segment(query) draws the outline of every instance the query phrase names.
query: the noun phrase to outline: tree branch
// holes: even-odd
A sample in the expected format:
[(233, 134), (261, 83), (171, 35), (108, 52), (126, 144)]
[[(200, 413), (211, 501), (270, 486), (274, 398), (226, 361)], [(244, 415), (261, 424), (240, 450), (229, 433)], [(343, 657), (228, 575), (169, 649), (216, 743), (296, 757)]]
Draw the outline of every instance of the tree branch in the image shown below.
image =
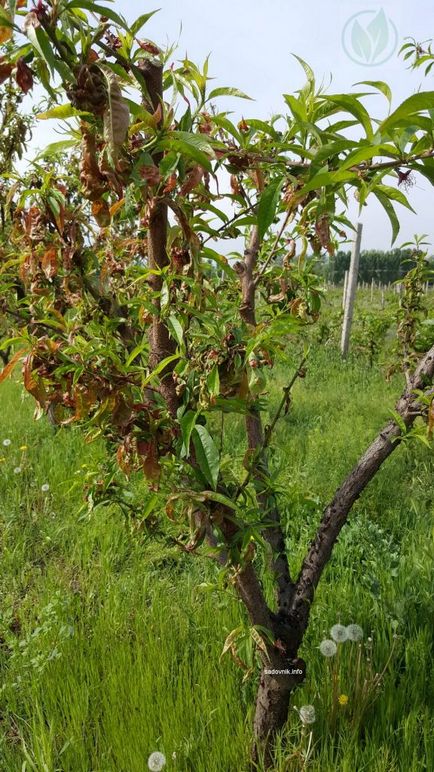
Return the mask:
[[(347, 520), (351, 508), (382, 465), (399, 444), (398, 439), (401, 435), (401, 430), (393, 419), (381, 431), (362, 456), (355, 467), (336, 492), (334, 498), (325, 510), (315, 538), (303, 563), (297, 581), (289, 617), (296, 630), (299, 643), (307, 626), (311, 605), (316, 588), (343, 526)], [(411, 380), (410, 388), (406, 389), (396, 405), (396, 410), (402, 418), (407, 428), (412, 426), (417, 416), (421, 414), (422, 408), (414, 394), (414, 389), (424, 389), (434, 376), (434, 345), (421, 360)]]
[[(150, 336), (150, 368), (155, 368), (166, 358), (175, 353), (176, 349), (176, 342), (171, 338), (167, 327), (160, 315), (161, 311), (160, 298), (163, 282), (160, 271), (170, 263), (167, 250), (168, 213), (167, 204), (163, 201), (156, 198), (150, 207), (149, 216), (148, 241), (148, 258), (151, 271), (149, 282), (154, 294), (154, 313)], [(150, 99), (155, 111), (161, 102), (163, 93), (162, 76), (163, 70), (162, 65), (147, 61), (143, 72)], [(173, 366), (169, 366), (161, 372), (159, 390), (166, 402), (169, 411), (174, 418), (179, 406), (179, 401), (173, 376)], [(152, 155), (154, 164), (158, 166), (163, 155), (159, 152)]]

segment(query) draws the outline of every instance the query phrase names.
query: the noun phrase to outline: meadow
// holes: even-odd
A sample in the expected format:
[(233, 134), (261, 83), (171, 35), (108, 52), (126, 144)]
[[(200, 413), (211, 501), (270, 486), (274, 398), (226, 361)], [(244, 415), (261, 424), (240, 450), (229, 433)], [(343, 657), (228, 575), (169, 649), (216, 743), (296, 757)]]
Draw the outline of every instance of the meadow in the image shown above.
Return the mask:
[[(86, 443), (74, 428), (55, 429), (45, 418), (34, 422), (32, 397), (23, 394), (18, 375), (1, 385), (0, 485), (1, 593), (0, 628), (0, 772), (146, 772), (149, 755), (156, 750), (165, 754), (168, 772), (247, 772), (257, 668), (246, 678), (229, 654), (220, 657), (227, 634), (248, 621), (233, 591), (222, 586), (213, 562), (181, 553), (164, 538), (164, 532), (144, 527), (140, 519), (128, 518), (115, 506), (99, 506), (89, 513), (83, 503), (83, 481), (104, 457), (102, 445)], [(292, 699), (295, 709), (307, 704), (315, 706), (316, 722), (306, 727), (294, 708), (277, 753), (275, 772), (306, 770), (317, 772), (411, 772), (434, 769), (432, 669), (433, 618), (432, 577), (433, 453), (416, 440), (399, 447), (355, 505), (319, 589), (301, 654), (307, 663), (307, 678)], [(355, 331), (353, 353), (343, 362), (332, 334), (339, 318), (339, 292), (331, 290), (323, 328), (314, 331), (306, 377), (295, 385), (291, 410), (281, 422), (274, 441), (273, 468), (286, 521), (291, 526), (290, 562), (295, 572), (325, 504), (365, 447), (387, 420), (403, 385), (400, 374), (384, 379), (385, 362), (394, 337), (390, 329), (373, 357), (358, 326)], [(364, 633), (362, 641), (341, 643), (335, 657), (324, 657), (318, 647), (335, 623), (360, 625)], [(371, 304), (368, 290), (358, 300), (359, 321), (371, 307), (381, 316), (379, 292)], [(287, 374), (282, 365), (270, 386), (276, 403)], [(231, 439), (243, 458), (242, 433), (235, 419)], [(385, 310), (395, 308), (397, 300), (390, 293)], [(243, 655), (253, 657), (247, 635)], [(139, 505), (146, 493), (140, 488), (134, 494)]]

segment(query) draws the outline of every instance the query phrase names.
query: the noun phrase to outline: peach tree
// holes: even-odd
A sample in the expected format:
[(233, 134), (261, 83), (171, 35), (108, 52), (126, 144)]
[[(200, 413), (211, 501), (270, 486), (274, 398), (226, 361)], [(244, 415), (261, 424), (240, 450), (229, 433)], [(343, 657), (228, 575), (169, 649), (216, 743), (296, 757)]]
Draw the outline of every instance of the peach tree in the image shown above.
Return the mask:
[[(322, 289), (311, 258), (325, 250), (331, 256), (351, 225), (346, 217), (349, 198), (355, 196), (362, 208), (374, 196), (390, 218), (394, 239), (400, 227), (394, 204), (410, 206), (400, 183), (417, 173), (434, 183), (434, 92), (416, 92), (391, 112), (391, 91), (384, 82), (365, 82), (361, 92), (329, 94), (317, 87), (312, 69), (300, 58), (307, 82), (297, 93), (283, 95), (284, 111), (267, 122), (253, 117), (234, 122), (221, 105), (227, 97), (247, 98), (234, 87), (209, 87), (208, 59), (201, 68), (187, 58), (174, 63), (172, 50), (163, 50), (142, 32), (152, 11), (128, 25), (112, 4), (103, 6), (90, 0), (1, 0), (0, 5), (0, 80), (6, 93), (43, 94), (45, 103), (37, 118), (62, 122), (64, 138), (43, 148), (24, 173), (11, 162), (5, 171), (1, 191), (2, 233), (0, 247), (1, 311), (12, 332), (0, 345), (15, 351), (0, 377), (4, 379), (22, 360), (24, 388), (35, 398), (38, 416), (46, 413), (58, 426), (80, 425), (88, 438), (104, 438), (107, 450), (107, 471), (88, 485), (89, 500), (121, 502), (126, 479), (134, 475), (146, 480), (145, 501), (136, 515), (152, 531), (160, 511), (181, 551), (213, 557), (245, 606), (258, 649), (261, 666), (254, 722), (255, 747), (271, 758), (273, 736), (286, 722), (291, 694), (305, 674), (299, 655), (315, 590), (355, 500), (421, 415), (434, 425), (431, 385), (434, 371), (434, 348), (407, 359), (405, 388), (392, 419), (376, 437), (326, 507), (315, 536), (298, 570), (291, 569), (291, 523), (283, 522), (270, 461), (275, 425), (289, 410), (293, 383), (306, 373), (303, 333), (321, 314)], [(286, 361), (287, 351), (297, 352), (300, 364), (288, 376), (278, 406), (269, 401), (268, 384), (277, 363)], [(390, 108), (382, 119), (371, 119), (362, 98), (376, 91)], [(234, 424), (243, 425), (245, 453), (242, 464), (230, 444)], [(16, 136), (8, 151), (10, 159), (19, 154), (23, 137)], [(264, 591), (264, 574), (274, 583), (273, 599)]]

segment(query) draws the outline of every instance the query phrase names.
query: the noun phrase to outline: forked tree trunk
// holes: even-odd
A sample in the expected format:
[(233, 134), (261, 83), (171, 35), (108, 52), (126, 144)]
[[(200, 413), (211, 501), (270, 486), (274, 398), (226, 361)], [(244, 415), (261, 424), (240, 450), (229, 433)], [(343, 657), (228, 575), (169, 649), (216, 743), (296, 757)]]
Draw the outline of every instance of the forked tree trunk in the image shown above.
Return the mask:
[[(280, 659), (287, 664), (281, 667), (296, 668), (298, 664), (303, 671), (304, 661), (295, 658), (308, 626), (310, 610), (316, 588), (341, 530), (347, 519), (353, 505), (385, 461), (399, 445), (401, 430), (395, 421), (389, 421), (367, 449), (335, 494), (330, 504), (326, 507), (316, 535), (301, 568), (292, 597), (289, 613), (279, 614), (276, 634), (276, 614), (273, 619), (275, 638), (279, 636), (285, 644), (286, 653)], [(262, 754), (266, 769), (272, 765), (274, 742), (277, 734), (284, 726), (287, 720), (291, 694), (303, 678), (299, 676), (275, 676), (266, 673), (267, 668), (275, 668), (276, 652), (273, 651), (273, 665), (264, 665), (257, 694), (254, 728), (255, 741), (252, 756), (255, 763)], [(419, 363), (408, 387), (396, 405), (396, 412), (400, 415), (408, 431), (424, 409), (423, 404), (417, 401), (414, 391), (427, 389), (434, 376), (434, 345)]]

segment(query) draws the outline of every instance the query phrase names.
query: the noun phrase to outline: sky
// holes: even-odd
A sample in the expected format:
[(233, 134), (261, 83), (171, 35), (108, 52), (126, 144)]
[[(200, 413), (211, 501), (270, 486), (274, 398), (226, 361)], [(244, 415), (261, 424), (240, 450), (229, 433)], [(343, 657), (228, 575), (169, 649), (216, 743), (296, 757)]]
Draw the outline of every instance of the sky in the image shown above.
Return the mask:
[[(235, 86), (254, 98), (255, 102), (219, 99), (219, 108), (234, 110), (235, 117), (254, 117), (266, 120), (274, 113), (284, 111), (283, 93), (292, 93), (304, 84), (304, 72), (291, 54), (297, 54), (311, 65), (319, 83), (333, 81), (327, 90), (331, 93), (351, 91), (354, 83), (364, 80), (384, 80), (391, 86), (394, 107), (417, 90), (434, 90), (434, 71), (424, 79), (423, 70), (410, 71), (397, 52), (407, 36), (422, 42), (434, 34), (434, 0), (340, 0), (293, 2), (289, 0), (217, 0), (208, 3), (197, 0), (156, 0), (155, 5), (141, 0), (116, 0), (111, 6), (131, 22), (143, 13), (161, 7), (140, 33), (161, 46), (179, 41), (174, 60), (187, 56), (200, 64), (210, 54), (209, 74), (216, 78), (212, 86)], [(417, 177), (416, 183), (407, 193), (416, 215), (397, 204), (401, 228), (395, 246), (411, 239), (415, 233), (425, 233), (434, 248), (434, 190), (425, 178)], [(389, 220), (379, 204), (372, 198), (359, 217), (357, 203), (350, 205), (350, 220), (363, 222), (362, 248), (390, 249), (391, 231)], [(365, 102), (373, 117), (384, 118), (389, 107), (385, 97), (379, 94)]]

